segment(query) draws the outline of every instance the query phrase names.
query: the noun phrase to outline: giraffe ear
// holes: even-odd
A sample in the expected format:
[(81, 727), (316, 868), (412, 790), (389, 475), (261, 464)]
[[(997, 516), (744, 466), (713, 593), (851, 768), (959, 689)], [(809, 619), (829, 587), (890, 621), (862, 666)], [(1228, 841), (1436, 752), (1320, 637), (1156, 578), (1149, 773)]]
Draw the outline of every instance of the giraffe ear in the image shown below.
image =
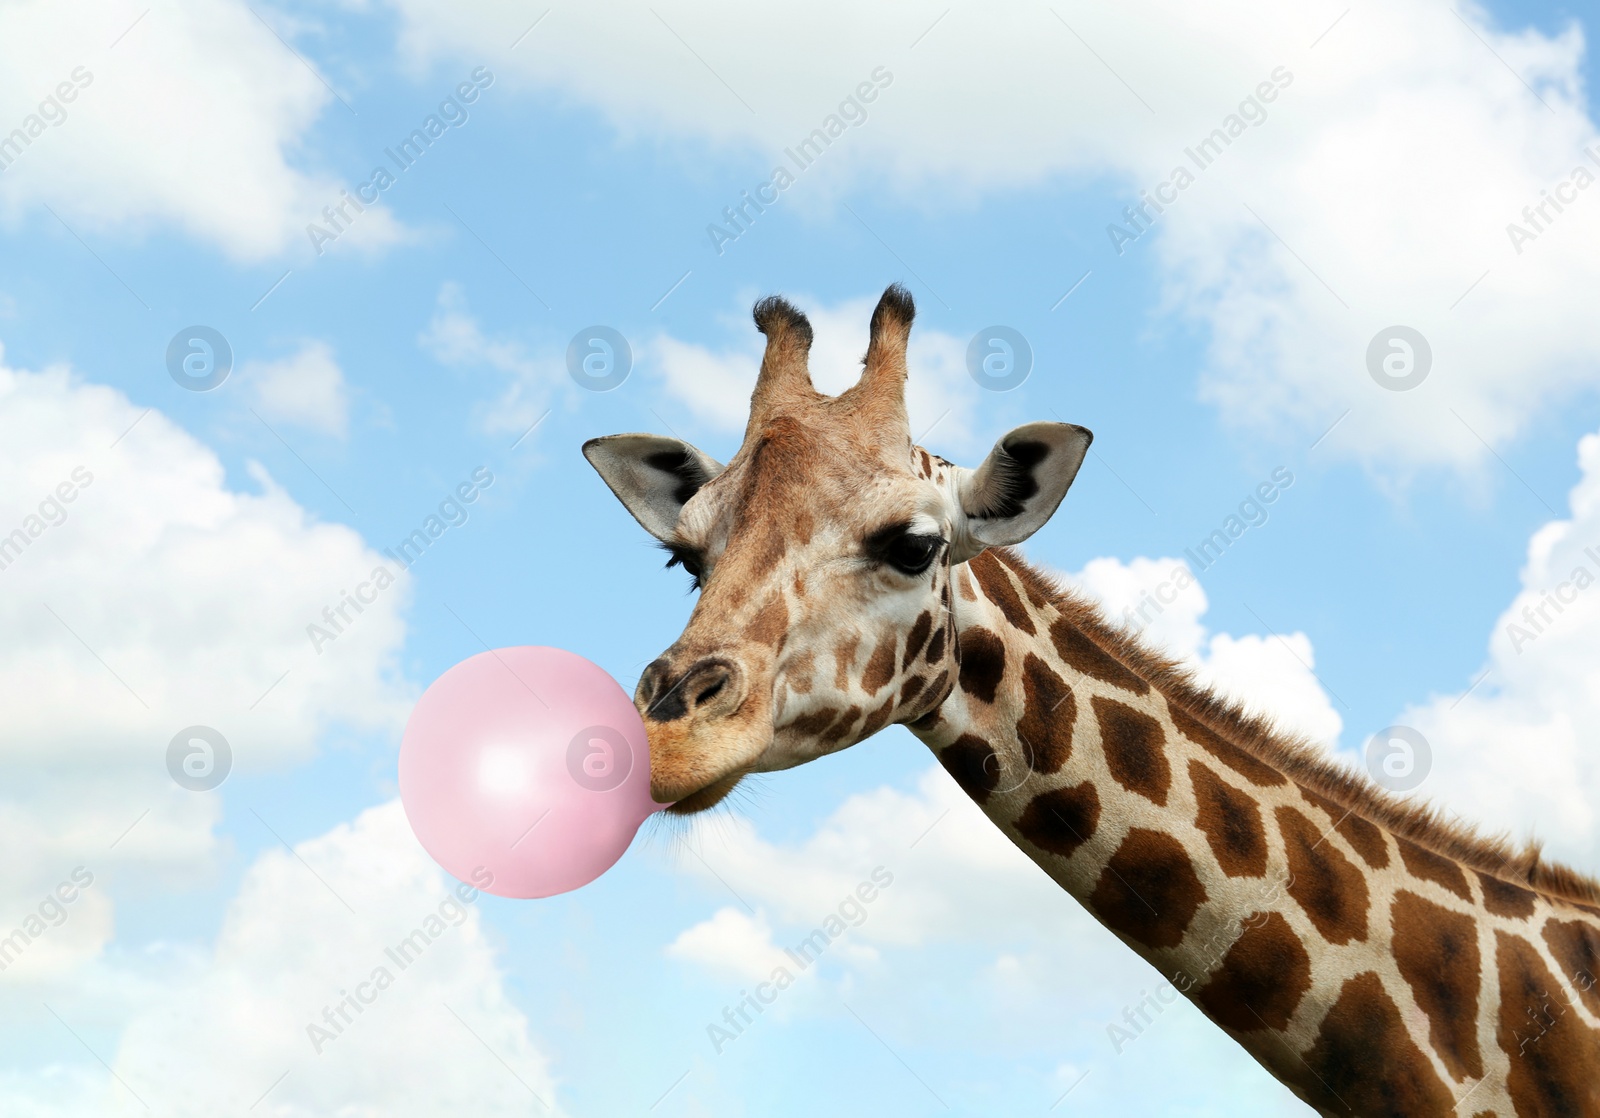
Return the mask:
[(1014, 429), (1002, 437), (977, 471), (964, 471), (957, 486), (963, 521), (957, 527), (951, 549), (951, 563), (965, 562), (991, 546), (1006, 546), (1022, 542), (1040, 528), (1054, 513), (1075, 478), (1092, 441), (1092, 433), (1079, 425), (1038, 421)]
[(721, 473), (724, 466), (688, 443), (668, 437), (643, 434), (620, 434), (588, 440), (582, 447), (584, 455), (624, 506), (652, 536), (664, 540), (672, 534), (684, 506), (705, 483)]

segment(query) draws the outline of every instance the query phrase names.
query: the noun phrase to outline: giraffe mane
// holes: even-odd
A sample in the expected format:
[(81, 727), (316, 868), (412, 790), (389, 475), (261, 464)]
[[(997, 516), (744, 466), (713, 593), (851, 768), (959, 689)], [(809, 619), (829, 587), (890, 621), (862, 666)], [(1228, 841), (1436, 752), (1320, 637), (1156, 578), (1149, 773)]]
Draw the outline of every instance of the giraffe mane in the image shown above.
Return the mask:
[(1303, 735), (1282, 730), (1273, 720), (1211, 690), (1197, 679), (1194, 670), (1146, 646), (1133, 634), (1110, 623), (1097, 604), (1057, 576), (1049, 575), (1024, 562), (1014, 549), (1002, 549), (1003, 557), (1036, 602), (1049, 601), (1079, 631), (1196, 721), (1291, 780), (1356, 815), (1476, 871), (1600, 915), (1600, 880), (1559, 863), (1544, 860), (1536, 838), (1516, 846), (1507, 835), (1485, 835), (1473, 824), (1445, 818), (1437, 804), (1395, 796), (1347, 762), (1335, 760)]

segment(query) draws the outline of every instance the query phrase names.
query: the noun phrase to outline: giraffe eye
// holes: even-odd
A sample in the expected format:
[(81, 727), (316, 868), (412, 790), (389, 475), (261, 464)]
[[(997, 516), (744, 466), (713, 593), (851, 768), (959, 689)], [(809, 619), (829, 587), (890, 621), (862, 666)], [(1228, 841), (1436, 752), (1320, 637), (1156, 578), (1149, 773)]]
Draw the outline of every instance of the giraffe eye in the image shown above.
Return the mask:
[(928, 569), (943, 547), (944, 541), (940, 536), (904, 533), (889, 541), (881, 552), (882, 559), (906, 575), (919, 575)]
[(699, 554), (686, 548), (664, 545), (669, 552), (669, 558), (666, 564), (666, 568), (680, 567), (691, 576), (691, 590), (701, 589), (703, 582), (703, 566)]

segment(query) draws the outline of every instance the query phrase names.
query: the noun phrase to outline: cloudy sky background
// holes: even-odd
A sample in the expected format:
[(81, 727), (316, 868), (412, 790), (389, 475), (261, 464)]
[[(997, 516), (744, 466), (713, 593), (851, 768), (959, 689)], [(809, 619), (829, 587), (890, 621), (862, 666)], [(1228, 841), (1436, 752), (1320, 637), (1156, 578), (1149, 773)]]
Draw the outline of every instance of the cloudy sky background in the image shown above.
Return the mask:
[[(1600, 173), (1592, 15), (1553, 3), (1041, 6), (811, 5), (780, 14), (728, 3), (549, 7), (506, 2), (0, 4), (0, 134), (78, 72), (75, 99), (0, 175), (0, 532), (10, 533), (66, 482), (74, 500), (0, 576), (1, 935), (80, 868), (93, 882), (0, 978), (0, 1110), (20, 1115), (796, 1114), (1296, 1114), (1304, 1110), (1184, 1004), (1118, 1053), (1106, 1032), (1155, 977), (1002, 839), (905, 731), (768, 780), (687, 831), (649, 826), (616, 869), (580, 892), (536, 903), (481, 898), (340, 1037), (316, 1051), (305, 1030), (451, 894), (395, 802), (395, 751), (410, 703), (443, 669), (488, 645), (552, 644), (591, 656), (629, 688), (689, 613), (682, 583), (577, 454), (582, 439), (626, 429), (675, 432), (722, 458), (736, 447), (759, 350), (748, 305), (781, 290), (812, 314), (816, 382), (834, 392), (849, 384), (877, 292), (899, 279), (918, 299), (910, 410), (930, 449), (974, 463), (1010, 425), (1056, 416), (1094, 429), (1096, 448), (1060, 513), (1026, 548), (1121, 611), (1160, 583), (1276, 469), (1295, 479), (1248, 532), (1147, 630), (1222, 687), (1354, 760), (1380, 728), (1414, 726), (1433, 753), (1420, 793), (1600, 870), (1600, 585), (1578, 593), (1529, 641), (1507, 629), (1581, 568), (1600, 577), (1600, 182), (1578, 189), (1575, 167)], [(737, 1041), (716, 1052), (706, 1028), (880, 865), (894, 876), (866, 917)], [(469, 516), (320, 653), (305, 629), (477, 469), (494, 477)], [(306, 229), (480, 66), (494, 77), (459, 123), (319, 254)], [(718, 251), (706, 229), (875, 71), (878, 100), (746, 230)], [(1106, 229), (1275, 71), (1278, 99), (1119, 254)], [(986, 393), (966, 373), (967, 340), (994, 323), (1025, 334), (1036, 365), (1017, 391)], [(567, 341), (597, 322), (626, 335), (635, 365), (615, 392), (585, 392), (567, 375)], [(223, 332), (235, 367), (214, 392), (186, 392), (166, 372), (168, 341), (195, 323)], [(226, 736), (235, 767), (216, 791), (188, 792), (167, 775), (167, 741), (196, 723)], [(1386, 391), (1367, 372), (1368, 342), (1397, 323), (1423, 332), (1434, 366), (1416, 390)], [(1505, 228), (1548, 194), (1576, 198), (1518, 251)]]

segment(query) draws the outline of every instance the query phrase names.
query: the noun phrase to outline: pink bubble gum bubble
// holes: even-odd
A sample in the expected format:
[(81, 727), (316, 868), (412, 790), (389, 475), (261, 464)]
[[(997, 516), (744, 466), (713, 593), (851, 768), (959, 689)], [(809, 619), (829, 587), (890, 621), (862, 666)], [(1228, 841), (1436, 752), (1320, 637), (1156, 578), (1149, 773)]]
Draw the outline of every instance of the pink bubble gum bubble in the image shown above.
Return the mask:
[(399, 756), (399, 792), (412, 829), (428, 853), (450, 874), (498, 896), (521, 898), (545, 897), (575, 889), (597, 878), (623, 855), (644, 819), (664, 806), (650, 798), (648, 743), (642, 721), (629, 697), (603, 669), (577, 654), (549, 647), (521, 646), (478, 654), (450, 668), (427, 689), (410, 715)]

